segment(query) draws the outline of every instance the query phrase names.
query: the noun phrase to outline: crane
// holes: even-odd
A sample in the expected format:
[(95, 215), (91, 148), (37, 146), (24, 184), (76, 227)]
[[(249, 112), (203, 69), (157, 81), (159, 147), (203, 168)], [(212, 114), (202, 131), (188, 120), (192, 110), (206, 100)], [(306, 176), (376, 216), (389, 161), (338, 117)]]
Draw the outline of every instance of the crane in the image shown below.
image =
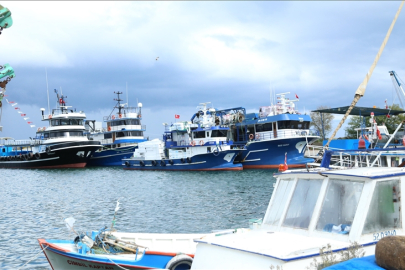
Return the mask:
[(395, 71), (389, 71), (389, 73), (390, 75), (395, 89), (400, 103), (401, 104), (401, 108), (404, 108), (405, 100), (405, 92), (399, 78), (396, 73)]

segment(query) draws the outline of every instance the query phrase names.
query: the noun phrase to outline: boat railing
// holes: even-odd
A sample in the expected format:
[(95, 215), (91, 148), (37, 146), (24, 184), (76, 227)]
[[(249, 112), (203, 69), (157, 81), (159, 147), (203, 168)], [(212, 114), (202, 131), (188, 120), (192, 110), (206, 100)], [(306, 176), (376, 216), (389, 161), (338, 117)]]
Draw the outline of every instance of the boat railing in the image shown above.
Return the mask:
[(103, 132), (112, 131), (131, 131), (135, 130), (144, 131), (146, 130), (146, 125), (121, 125), (119, 126), (110, 126), (107, 128), (103, 128)]
[(0, 145), (9, 146), (31, 146), (40, 145), (42, 144), (42, 140), (0, 140)]
[[(135, 107), (125, 107), (121, 114), (116, 113), (109, 116), (104, 116), (103, 119), (105, 121), (117, 119), (124, 118), (137, 118), (141, 119), (142, 117), (141, 113), (139, 112), (139, 108)], [(135, 113), (135, 117), (134, 115)]]
[(316, 132), (311, 130), (279, 130), (275, 132), (273, 131), (258, 133), (250, 140), (261, 141), (268, 140), (285, 138), (304, 137), (310, 137), (318, 136), (320, 135)]

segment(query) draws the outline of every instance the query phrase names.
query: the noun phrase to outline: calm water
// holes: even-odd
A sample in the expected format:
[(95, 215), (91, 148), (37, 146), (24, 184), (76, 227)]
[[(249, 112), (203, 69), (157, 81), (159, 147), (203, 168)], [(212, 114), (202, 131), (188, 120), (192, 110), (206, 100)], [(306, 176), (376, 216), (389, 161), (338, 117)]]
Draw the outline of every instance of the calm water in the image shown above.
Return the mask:
[(120, 231), (162, 233), (204, 233), (214, 230), (241, 227), (248, 227), (248, 218), (262, 218), (266, 209), (273, 190), (274, 170), (248, 170), (240, 172), (176, 172), (126, 171), (117, 166), (116, 168), (98, 168), (51, 170), (14, 170), (0, 169), (0, 214), (0, 269), (18, 269), (31, 260), (30, 264), (20, 269), (51, 269), (37, 242), (37, 238), (54, 239), (73, 239), (74, 235), (65, 226), (64, 219), (73, 216), (76, 220), (75, 229), (79, 231), (90, 231), (99, 229), (105, 225), (110, 225), (117, 199), (120, 199), (121, 207), (118, 213), (115, 228)]

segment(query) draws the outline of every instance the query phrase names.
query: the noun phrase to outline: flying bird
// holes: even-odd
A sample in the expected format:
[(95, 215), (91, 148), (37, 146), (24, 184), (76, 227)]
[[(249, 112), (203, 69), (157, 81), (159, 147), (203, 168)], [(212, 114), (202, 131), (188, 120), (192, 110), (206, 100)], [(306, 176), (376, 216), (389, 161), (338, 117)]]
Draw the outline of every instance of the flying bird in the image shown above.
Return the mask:
[(159, 58), (160, 57), (156, 57), (156, 62)]

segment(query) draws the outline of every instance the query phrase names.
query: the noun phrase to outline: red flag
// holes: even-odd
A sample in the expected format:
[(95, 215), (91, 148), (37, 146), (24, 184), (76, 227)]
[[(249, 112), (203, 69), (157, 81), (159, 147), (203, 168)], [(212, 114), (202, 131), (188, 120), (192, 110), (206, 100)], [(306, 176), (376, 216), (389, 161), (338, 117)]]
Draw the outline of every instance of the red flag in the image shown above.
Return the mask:
[(16, 103), (13, 101), (8, 102), (11, 104)]
[(15, 107), (16, 110), (19, 110), (21, 108)]
[(26, 116), (26, 114), (21, 114), (21, 116)]
[(295, 96), (298, 100), (299, 98), (297, 94), (296, 93)]
[(175, 114), (175, 118), (178, 119), (180, 118), (180, 115)]
[(32, 124), (34, 122), (27, 122), (28, 124)]

